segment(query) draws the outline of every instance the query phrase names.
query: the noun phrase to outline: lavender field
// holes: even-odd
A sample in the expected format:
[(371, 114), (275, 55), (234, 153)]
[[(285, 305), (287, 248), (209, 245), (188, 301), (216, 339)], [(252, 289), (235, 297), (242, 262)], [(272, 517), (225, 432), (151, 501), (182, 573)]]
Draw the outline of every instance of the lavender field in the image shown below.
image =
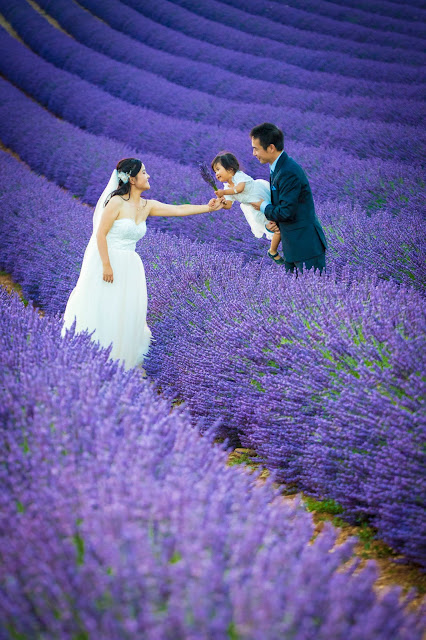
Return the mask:
[[(425, 2), (387, 0), (270, 0), (121, 0), (0, 0), (0, 269), (22, 287), (23, 300), (0, 289), (1, 394), (0, 399), (0, 640), (204, 640), (420, 640), (425, 629), (424, 609), (409, 607), (415, 593), (403, 595), (398, 585), (377, 591), (378, 568), (372, 560), (360, 569), (353, 538), (336, 544), (338, 532), (328, 523), (318, 535), (303, 499), (283, 500), (284, 492), (334, 504), (344, 522), (373, 531), (400, 562), (426, 569), (425, 462), (426, 331), (425, 104)], [(206, 203), (213, 195), (197, 168), (225, 148), (236, 155), (247, 174), (267, 180), (268, 168), (253, 158), (249, 130), (265, 120), (284, 129), (286, 151), (306, 170), (328, 244), (326, 273), (294, 277), (267, 257), (268, 241), (254, 237), (237, 203), (230, 209), (186, 218), (149, 219), (147, 235), (136, 248), (147, 272), (148, 322), (154, 336), (143, 379), (139, 368), (126, 371), (85, 334), (61, 336), (62, 317), (69, 294), (75, 285), (92, 228), (93, 207), (120, 158), (140, 157), (151, 176), (151, 198), (170, 203)], [(271, 475), (264, 483), (240, 465), (226, 466), (230, 449), (251, 449)]]

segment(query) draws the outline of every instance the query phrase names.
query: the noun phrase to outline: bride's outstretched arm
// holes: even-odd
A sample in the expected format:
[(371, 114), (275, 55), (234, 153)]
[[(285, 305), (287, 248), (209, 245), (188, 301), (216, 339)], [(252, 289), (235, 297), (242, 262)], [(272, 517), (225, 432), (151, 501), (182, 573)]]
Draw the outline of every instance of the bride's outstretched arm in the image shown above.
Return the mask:
[(200, 214), (202, 213), (214, 211), (221, 209), (223, 206), (221, 199), (217, 198), (212, 198), (207, 205), (192, 205), (188, 204), (182, 205), (170, 205), (153, 200), (149, 213), (150, 216), (173, 216), (177, 217)]

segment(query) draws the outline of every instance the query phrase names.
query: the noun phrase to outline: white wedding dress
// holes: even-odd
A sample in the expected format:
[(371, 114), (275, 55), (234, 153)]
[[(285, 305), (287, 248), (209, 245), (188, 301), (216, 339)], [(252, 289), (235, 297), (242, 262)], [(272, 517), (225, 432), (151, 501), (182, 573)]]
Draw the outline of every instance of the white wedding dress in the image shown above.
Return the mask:
[[(264, 200), (271, 203), (271, 196), (270, 185), (266, 180), (260, 179), (254, 179), (240, 170), (235, 173), (232, 184), (236, 185), (242, 182), (246, 183), (243, 191), (234, 195), (226, 195), (225, 198), (232, 202), (236, 201), (240, 203), (240, 207), (248, 223), (253, 234), (256, 238), (260, 238), (264, 236), (271, 241), (273, 234), (265, 226), (268, 222), (265, 216), (262, 212), (255, 209), (250, 203)], [(225, 190), (229, 188), (229, 183), (225, 182), (224, 186)]]
[(92, 339), (107, 347), (112, 344), (110, 358), (120, 360), (127, 370), (142, 363), (151, 342), (151, 332), (146, 322), (147, 306), (147, 292), (144, 268), (141, 259), (135, 251), (136, 243), (146, 234), (146, 222), (137, 223), (129, 218), (123, 218), (115, 221), (106, 237), (110, 261), (113, 272), (113, 283), (103, 282), (103, 266), (97, 247), (95, 234), (93, 234), (85, 253), (79, 278), (66, 306), (62, 334), (76, 322), (76, 332), (88, 331), (93, 332)]

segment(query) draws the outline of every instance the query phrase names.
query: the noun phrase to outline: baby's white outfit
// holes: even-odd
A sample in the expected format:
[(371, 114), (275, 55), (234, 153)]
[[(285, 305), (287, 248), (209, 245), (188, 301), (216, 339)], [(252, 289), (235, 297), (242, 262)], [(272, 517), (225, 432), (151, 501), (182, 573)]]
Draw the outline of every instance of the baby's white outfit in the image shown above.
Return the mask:
[[(226, 200), (233, 201), (238, 201), (251, 230), (255, 237), (260, 238), (264, 235), (270, 240), (274, 234), (264, 227), (268, 221), (263, 212), (255, 210), (250, 203), (262, 200), (271, 201), (270, 185), (266, 180), (260, 179), (255, 179), (241, 171), (237, 171), (233, 178), (234, 187), (241, 182), (245, 182), (245, 189), (240, 193), (229, 195), (225, 195)], [(224, 189), (230, 188), (229, 183), (225, 182)]]

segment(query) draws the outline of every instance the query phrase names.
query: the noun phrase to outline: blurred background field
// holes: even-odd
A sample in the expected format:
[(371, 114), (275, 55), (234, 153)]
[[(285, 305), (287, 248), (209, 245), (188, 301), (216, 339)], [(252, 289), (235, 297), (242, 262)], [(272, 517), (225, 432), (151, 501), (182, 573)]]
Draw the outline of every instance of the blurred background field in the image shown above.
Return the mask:
[[(351, 1), (157, 0), (154, 4), (135, 0), (0, 0), (0, 283), (22, 296), (1, 292), (1, 453), (0, 638), (276, 639), (421, 639), (426, 536), (424, 455), (425, 339), (425, 5), (419, 0), (401, 4), (392, 0)], [(125, 372), (84, 336), (60, 337), (61, 315), (78, 275), (91, 230), (93, 207), (119, 158), (141, 157), (151, 176), (151, 197), (170, 203), (205, 203), (213, 194), (199, 176), (198, 162), (209, 162), (222, 148), (234, 152), (249, 175), (266, 179), (268, 170), (251, 156), (250, 128), (268, 120), (284, 129), (286, 151), (305, 168), (329, 245), (326, 276), (291, 277), (266, 257), (268, 241), (254, 238), (239, 208), (181, 219), (156, 218), (137, 249), (145, 265), (149, 298), (148, 319), (155, 341), (146, 362), (147, 382), (137, 370)]]

